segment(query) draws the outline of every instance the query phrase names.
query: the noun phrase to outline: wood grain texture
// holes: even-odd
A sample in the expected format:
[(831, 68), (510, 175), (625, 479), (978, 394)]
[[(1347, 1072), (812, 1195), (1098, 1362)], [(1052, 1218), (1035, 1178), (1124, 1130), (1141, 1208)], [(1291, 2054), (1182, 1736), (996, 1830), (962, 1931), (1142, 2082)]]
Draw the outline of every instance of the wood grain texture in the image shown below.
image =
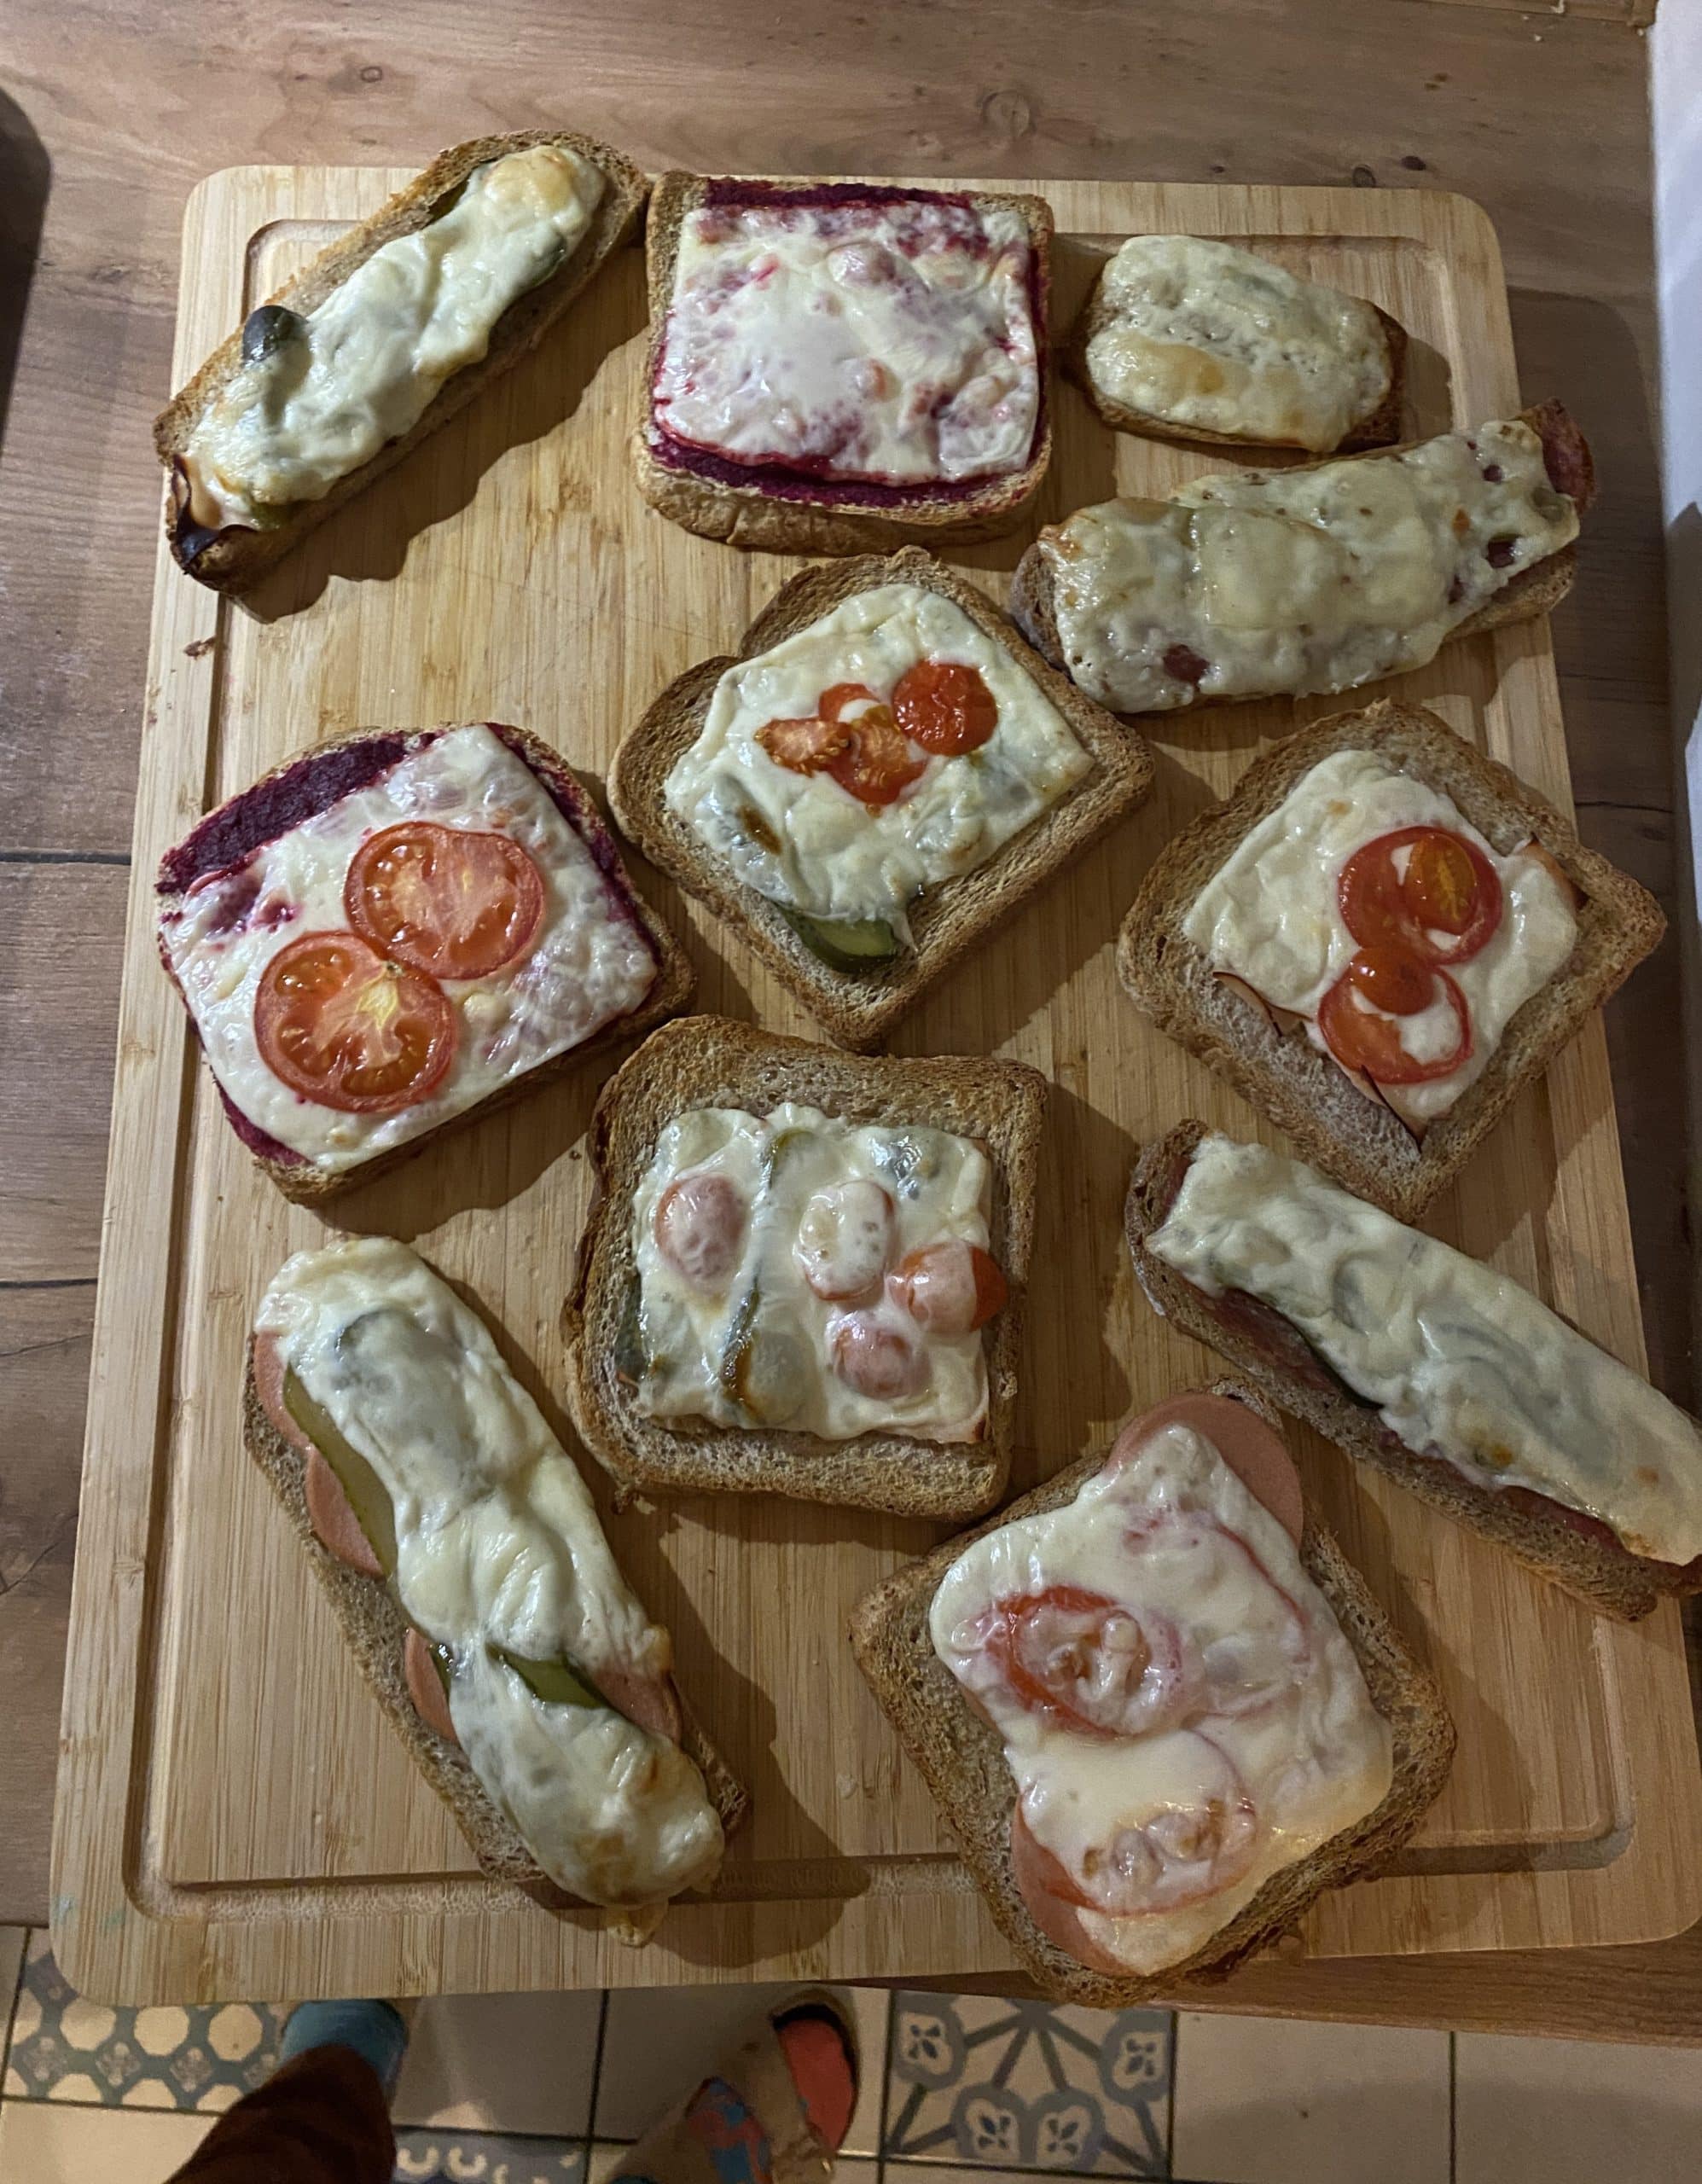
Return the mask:
[[(167, 392), (182, 206), (200, 175), (246, 159), (421, 161), (471, 129), (565, 119), (607, 133), (652, 163), (1101, 175), (1442, 185), (1483, 201), (1502, 236), (1524, 387), (1558, 392), (1591, 432), (1606, 483), (1575, 591), (1554, 624), (1581, 827), (1599, 848), (1623, 855), (1600, 804), (1670, 807), (1660, 526), (1653, 432), (1655, 368), (1644, 46), (1615, 23), (1387, 0), (1370, 38), (1362, 0), (1219, 0), (1210, 10), (1179, 11), (1167, 0), (1073, 0), (1066, 22), (1021, 0), (907, 10), (902, 37), (871, 39), (866, 15), (805, 3), (781, 17), (754, 0), (641, 0), (613, 15), (584, 0), (512, 0), (496, 42), (481, 17), (445, 0), (403, 0), (364, 18), (317, 0), (224, 0), (215, 21), (190, 0), (159, 0), (142, 15), (104, 0), (15, 0), (7, 17), (8, 92), (0, 94), (0, 568), (10, 639), (0, 667), (0, 851), (125, 854), (160, 490), (148, 425)], [(1262, 1966), (1242, 1975), (1248, 2008), (1673, 2038), (1702, 2036), (1702, 1931), (1652, 1949)], [(1681, 1117), (1676, 1099), (1624, 1141), (1647, 1332), (1657, 1380), (1680, 1401), (1689, 1395)], [(1670, 1052), (1673, 1007), (1645, 1007), (1652, 963), (1607, 1012), (1623, 1131), (1678, 1072), (1646, 1060)], [(48, 1808), (26, 1794), (0, 1830), (0, 1917), (46, 1920)], [(10, 1691), (7, 1781), (49, 1779), (56, 1737), (57, 1659)], [(93, 1261), (98, 1203), (78, 1187), (77, 1213), (36, 1223), (26, 1241), (35, 1263), (66, 1271)], [(117, 957), (67, 954), (29, 974), (112, 1009)], [(105, 1111), (105, 1082), (57, 1085), (69, 1131)], [(74, 1495), (81, 1375), (50, 1445)], [(8, 1119), (0, 1108), (0, 1174), (11, 1172)], [(575, 55), (571, 90), (556, 93), (564, 51)], [(73, 1313), (69, 1292), (45, 1292), (46, 1309)]]
[[(147, 874), (202, 809), (325, 730), (483, 713), (520, 719), (595, 773), (658, 687), (739, 630), (795, 564), (697, 541), (642, 508), (624, 467), (642, 352), (642, 269), (631, 249), (540, 353), (233, 607), (160, 569), (137, 840), (54, 1887), (60, 1960), (92, 1993), (134, 1996), (656, 1981), (999, 1968), (1009, 1958), (841, 1644), (847, 1607), (917, 1541), (918, 1528), (781, 1503), (684, 1503), (612, 1521), (618, 1553), (676, 1632), (687, 1686), (754, 1798), (716, 1902), (677, 1908), (648, 1949), (621, 1950), (590, 1918), (555, 1921), (473, 1873), (470, 1856), (370, 1704), (255, 1475), (234, 1460), (241, 1356), (255, 1298), (280, 1258), (325, 1226), (266, 1189), (224, 1124), (154, 957)], [(1702, 1809), (1676, 1613), (1614, 1629), (1313, 1444), (1300, 1449), (1310, 1489), (1382, 1600), (1441, 1676), (1463, 1734), (1455, 1778), (1396, 1875), (1328, 1898), (1304, 1930), (1316, 1955), (1642, 1938), (1687, 1922), (1697, 1893), (1680, 1853)], [(1109, 955), (1117, 921), (1157, 844), (1297, 716), (1279, 704), (1160, 727), (1158, 793), (901, 1027), (904, 1052), (1001, 1052), (1039, 1066), (1055, 1083), (1036, 1260), (1054, 1273), (1032, 1315), (1018, 1428), (1019, 1484), (1107, 1439), (1123, 1414), (1213, 1369), (1137, 1302), (1115, 1220), (1133, 1143), (1190, 1111), (1246, 1129), (1246, 1112), (1118, 997)], [(1414, 427), (1421, 432), (1518, 406), (1494, 235), (1476, 207), (1440, 195), (1055, 183), (1060, 326), (1066, 325), (1106, 245), (1143, 228), (1225, 229), (1393, 310), (1414, 339)], [(582, 1136), (593, 1087), (574, 1083), (469, 1131), (455, 1161), (426, 1159), (338, 1203), (340, 1223), (406, 1234), (478, 1298), (548, 1409), (559, 1306), (585, 1198)], [(1609, 1345), (1635, 1360), (1641, 1345), (1601, 1030), (1595, 1023), (1496, 1135), (1438, 1213), (1442, 1232), (1530, 1281)], [(203, 183), (190, 204), (177, 365), (185, 369), (290, 264), (398, 180), (381, 171), (249, 168)], [(1558, 799), (1567, 794), (1564, 746), (1546, 630), (1530, 624), (1458, 647), (1403, 685)], [(1189, 451), (1107, 433), (1072, 391), (1063, 393), (1043, 519), (1116, 489), (1152, 492), (1210, 465)], [(674, 924), (694, 929), (706, 1006), (808, 1031), (738, 941), (660, 888)], [(998, 595), (1030, 532), (953, 557)]]

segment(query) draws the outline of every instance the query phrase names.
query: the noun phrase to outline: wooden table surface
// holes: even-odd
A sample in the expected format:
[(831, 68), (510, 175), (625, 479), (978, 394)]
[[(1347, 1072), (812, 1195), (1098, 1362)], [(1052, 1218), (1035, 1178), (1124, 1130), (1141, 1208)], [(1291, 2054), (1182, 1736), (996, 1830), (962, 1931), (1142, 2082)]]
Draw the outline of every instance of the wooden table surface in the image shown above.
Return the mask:
[[(160, 483), (148, 427), (165, 397), (182, 206), (200, 175), (243, 161), (422, 162), (444, 142), (482, 131), (570, 120), (652, 164), (780, 171), (967, 172), (1442, 187), (1478, 199), (1501, 232), (1525, 393), (1563, 397), (1590, 432), (1605, 485), (1556, 632), (1582, 831), (1671, 903), (1673, 765), (1666, 695), (1644, 44), (1634, 0), (1574, 0), (1568, 13), (1457, 0), (910, 0), (907, 6), (515, 0), (499, 11), (421, 0), (363, 9), (282, 0), (9, 0), (0, 125), (0, 1922), (46, 1923), (48, 1836), (104, 1164), (115, 993)], [(1702, 1927), (1671, 1942), (1629, 1949), (1251, 1966), (1223, 1997), (1238, 2009), (1702, 2041)], [(1649, 1349), (1658, 1384), (1690, 1402), (1676, 956), (1670, 942), (1608, 1013)]]

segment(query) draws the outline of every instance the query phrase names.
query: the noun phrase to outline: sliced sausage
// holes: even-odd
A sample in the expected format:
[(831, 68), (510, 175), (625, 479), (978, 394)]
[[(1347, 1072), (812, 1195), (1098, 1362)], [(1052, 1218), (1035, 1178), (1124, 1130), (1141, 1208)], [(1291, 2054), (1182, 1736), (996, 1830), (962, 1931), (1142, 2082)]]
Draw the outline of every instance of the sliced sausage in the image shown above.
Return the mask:
[(409, 1625), (404, 1641), (404, 1674), (410, 1698), (424, 1723), (448, 1743), (460, 1746), (445, 1693), (428, 1641), (415, 1626)]
[(1107, 1460), (1107, 1469), (1130, 1461), (1158, 1433), (1173, 1424), (1191, 1427), (1209, 1441), (1252, 1496), (1277, 1519), (1298, 1546), (1301, 1539), (1304, 1518), (1302, 1484), (1287, 1449), (1276, 1432), (1246, 1405), (1229, 1397), (1191, 1390), (1159, 1403), (1122, 1429)]
[(1550, 398), (1524, 412), (1524, 419), (1541, 438), (1548, 476), (1555, 490), (1572, 498), (1581, 516), (1588, 509), (1595, 496), (1595, 476), (1592, 454), (1588, 442), (1574, 419), (1558, 399)]

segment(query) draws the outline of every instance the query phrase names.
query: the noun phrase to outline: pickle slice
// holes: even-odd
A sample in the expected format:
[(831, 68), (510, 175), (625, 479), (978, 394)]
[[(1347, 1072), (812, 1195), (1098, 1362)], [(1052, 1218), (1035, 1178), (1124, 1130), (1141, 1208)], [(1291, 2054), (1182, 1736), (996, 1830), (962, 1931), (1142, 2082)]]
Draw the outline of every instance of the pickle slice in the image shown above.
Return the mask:
[(607, 1703), (580, 1670), (563, 1657), (547, 1661), (523, 1658), (499, 1646), (491, 1648), (496, 1658), (518, 1675), (534, 1695), (545, 1704), (572, 1705), (595, 1709), (607, 1708)]
[(828, 920), (784, 909), (781, 913), (810, 950), (833, 968), (852, 973), (870, 971), (882, 967), (897, 956), (902, 944), (893, 926), (884, 919)]
[(362, 1531), (386, 1577), (394, 1575), (398, 1557), (394, 1515), (389, 1493), (367, 1460), (345, 1438), (330, 1417), (313, 1398), (292, 1368), (285, 1368), (282, 1400), (289, 1415), (324, 1457), (342, 1487)]

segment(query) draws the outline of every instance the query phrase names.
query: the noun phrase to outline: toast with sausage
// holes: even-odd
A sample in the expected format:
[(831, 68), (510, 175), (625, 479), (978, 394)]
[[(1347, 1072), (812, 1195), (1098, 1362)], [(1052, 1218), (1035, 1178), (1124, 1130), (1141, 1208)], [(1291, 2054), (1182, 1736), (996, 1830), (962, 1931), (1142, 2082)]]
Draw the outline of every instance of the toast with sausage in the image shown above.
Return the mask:
[(215, 590), (244, 591), (326, 518), (398, 462), (533, 347), (570, 306), (637, 222), (648, 194), (648, 177), (615, 148), (570, 131), (534, 130), (473, 139), (445, 150), (419, 176), (287, 280), (216, 350), (156, 420), (154, 445), (171, 478), (166, 532), (177, 566)]
[(1310, 1162), (1408, 1221), (1458, 1173), (1501, 1115), (1660, 940), (1665, 921), (1649, 893), (1582, 842), (1563, 814), (1428, 712), (1385, 700), (1298, 729), (1253, 762), (1229, 797), (1174, 836), (1151, 868), (1118, 935), (1118, 973), (1136, 1006), (1287, 1131)]
[(979, 1529), (897, 1571), (853, 1612), (850, 1638), (858, 1665), (933, 1794), (973, 1878), (1025, 1971), (1049, 1997), (1101, 2008), (1135, 2006), (1225, 1975), (1294, 1926), (1323, 1891), (1385, 1867), (1444, 1786), (1455, 1733), (1438, 1688), (1303, 1498), (1299, 1480), (1262, 1397), (1234, 1380), (1163, 1403)]
[(606, 1086), (591, 1129), (596, 1194), (581, 1241), (575, 1287), (564, 1312), (568, 1404), (580, 1438), (624, 1490), (765, 1492), (909, 1514), (964, 1518), (992, 1506), (1008, 1477), (1024, 1292), (1029, 1268), (1044, 1079), (1023, 1065), (991, 1060), (858, 1058), (717, 1018), (687, 1018), (653, 1034)]
[(712, 1887), (724, 1839), (745, 1811), (745, 1793), (682, 1704), (667, 1631), (651, 1622), (618, 1570), (581, 1476), (503, 1362), (485, 1324), (415, 1252), (389, 1239), (359, 1236), (295, 1255), (274, 1278), (257, 1316), (244, 1394), (244, 1440), (288, 1514), (363, 1672), (413, 1759), (452, 1812), (486, 1873), (521, 1888), (547, 1907), (607, 1906), (629, 1938), (644, 1939), (674, 1895)]
[(738, 656), (708, 659), (668, 686), (619, 747), (609, 776), (609, 798), (619, 827), (649, 858), (745, 934), (763, 958), (844, 1046), (875, 1046), (931, 986), (1147, 794), (1153, 774), (1147, 747), (1034, 654), (973, 584), (917, 549), (808, 569), (785, 585), (746, 632)]
[(1629, 1622), (1649, 1613), (1664, 1597), (1702, 1590), (1702, 1426), (1508, 1277), (1413, 1229), (1266, 1147), (1234, 1142), (1190, 1120), (1143, 1148), (1127, 1196), (1126, 1230), (1137, 1276), (1153, 1308), (1357, 1461), (1370, 1465), (1600, 1612)]

